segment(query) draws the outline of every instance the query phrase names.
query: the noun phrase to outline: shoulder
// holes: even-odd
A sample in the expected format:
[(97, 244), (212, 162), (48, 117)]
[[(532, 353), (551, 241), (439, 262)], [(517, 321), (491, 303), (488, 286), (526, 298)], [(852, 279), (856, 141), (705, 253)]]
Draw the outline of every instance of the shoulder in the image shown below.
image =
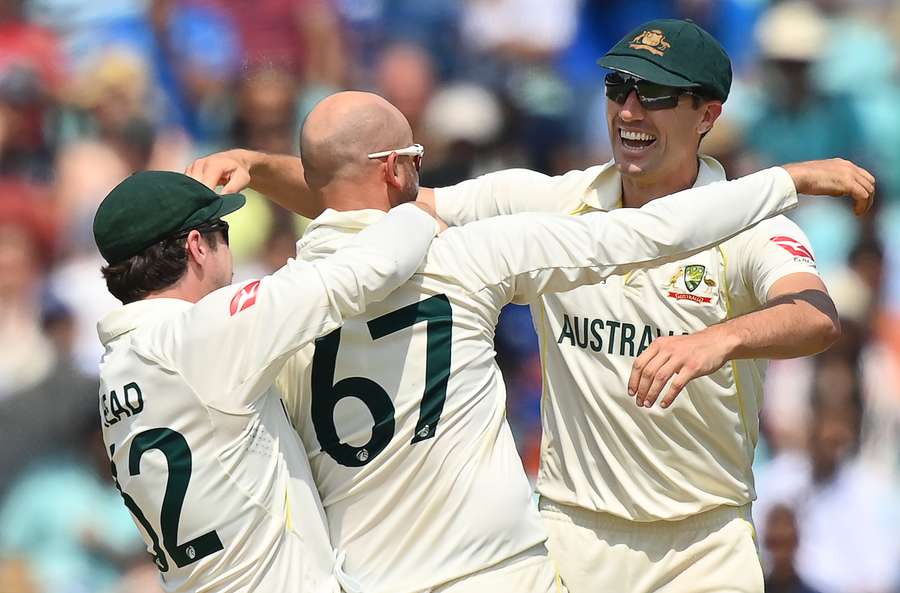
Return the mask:
[(796, 243), (803, 244), (808, 250), (808, 239), (798, 224), (782, 214), (763, 221), (751, 228), (738, 234), (724, 243), (723, 247), (732, 251), (749, 250), (763, 246), (771, 242)]

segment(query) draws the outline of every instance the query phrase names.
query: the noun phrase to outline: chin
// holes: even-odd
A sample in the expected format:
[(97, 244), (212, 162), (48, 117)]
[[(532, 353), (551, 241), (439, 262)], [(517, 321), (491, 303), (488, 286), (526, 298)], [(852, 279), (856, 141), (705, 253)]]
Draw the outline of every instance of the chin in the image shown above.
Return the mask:
[(626, 161), (622, 162), (617, 162), (617, 167), (621, 175), (632, 177), (640, 176), (646, 173), (646, 170), (638, 164), (634, 162)]

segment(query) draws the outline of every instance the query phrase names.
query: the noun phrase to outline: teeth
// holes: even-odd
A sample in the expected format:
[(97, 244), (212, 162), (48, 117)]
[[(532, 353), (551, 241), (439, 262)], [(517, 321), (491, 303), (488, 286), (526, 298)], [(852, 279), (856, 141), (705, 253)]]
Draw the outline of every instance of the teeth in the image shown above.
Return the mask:
[(641, 132), (636, 131), (624, 130), (620, 130), (620, 135), (622, 139), (630, 140), (651, 141), (657, 139), (653, 135)]

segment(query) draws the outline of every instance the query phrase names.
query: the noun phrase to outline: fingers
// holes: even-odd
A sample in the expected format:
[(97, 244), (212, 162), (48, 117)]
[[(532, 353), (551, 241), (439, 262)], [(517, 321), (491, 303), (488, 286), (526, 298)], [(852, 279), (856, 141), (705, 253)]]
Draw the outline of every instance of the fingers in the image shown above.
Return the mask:
[(241, 190), (249, 185), (250, 179), (249, 173), (245, 170), (234, 160), (214, 155), (196, 160), (185, 170), (185, 174), (199, 181), (214, 190), (220, 185), (225, 185), (224, 192), (231, 193)]
[(668, 408), (677, 396), (684, 388), (688, 382), (696, 378), (698, 373), (685, 366), (680, 369), (675, 375), (665, 396), (660, 403), (661, 408)]
[(185, 174), (215, 190), (218, 185), (219, 177), (213, 179), (215, 166), (210, 166), (210, 158), (203, 158), (195, 160), (185, 171)]
[(227, 182), (222, 189), (223, 193), (234, 193), (242, 190), (249, 186), (251, 179), (250, 174), (244, 169), (238, 168), (231, 172)]
[(647, 392), (643, 398), (638, 394), (639, 404), (647, 408), (652, 407), (664, 387), (672, 377), (678, 372), (682, 365), (680, 361), (670, 359), (667, 363), (660, 367), (655, 374)]
[(874, 189), (876, 183), (876, 179), (872, 173), (865, 169), (857, 166), (859, 173), (868, 181), (874, 191)]
[(649, 392), (654, 382), (656, 376), (661, 367), (670, 359), (671, 353), (659, 347), (654, 348), (650, 348), (635, 361), (632, 372), (632, 377), (629, 381), (629, 393), (635, 396), (637, 405), (639, 406), (643, 405), (645, 395)]

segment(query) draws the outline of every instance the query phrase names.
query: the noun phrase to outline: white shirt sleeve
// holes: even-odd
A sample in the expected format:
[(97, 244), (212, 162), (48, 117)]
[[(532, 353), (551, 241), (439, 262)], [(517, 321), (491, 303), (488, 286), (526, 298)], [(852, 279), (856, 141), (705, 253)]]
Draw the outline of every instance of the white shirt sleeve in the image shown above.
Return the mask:
[(561, 176), (552, 177), (527, 169), (511, 169), (486, 175), (451, 186), (435, 189), (435, 208), (439, 216), (451, 226), (459, 226), (478, 220), (503, 215), (527, 212), (546, 212), (569, 213), (580, 204), (586, 171), (573, 171)]
[(458, 262), (468, 262), (473, 268), (467, 277), (476, 278), (475, 290), (494, 285), (502, 285), (509, 299), (518, 302), (528, 302), (544, 292), (566, 291), (583, 284), (596, 283), (611, 275), (626, 273), (636, 268), (657, 266), (665, 262), (678, 260), (728, 239), (766, 219), (796, 206), (797, 198), (793, 182), (783, 169), (773, 168), (733, 181), (725, 181), (687, 190), (655, 200), (639, 209), (618, 209), (609, 213), (595, 212), (579, 216), (523, 214), (482, 221), (449, 232), (445, 239), (457, 242), (455, 248), (440, 251), (455, 254)]
[(785, 276), (796, 273), (807, 273), (819, 275), (815, 262), (815, 257), (808, 238), (798, 225), (783, 215), (764, 222), (735, 240), (735, 247), (731, 251), (737, 259), (744, 286), (749, 292), (754, 301), (760, 305), (766, 303), (768, 293), (774, 283)]
[(165, 324), (162, 335), (153, 340), (161, 353), (168, 353), (173, 365), (206, 404), (228, 411), (246, 407), (267, 390), (288, 357), (304, 345), (340, 326), (345, 318), (362, 313), (369, 304), (380, 301), (412, 276), (421, 263), (436, 231), (435, 220), (413, 205), (404, 205), (392, 210), (380, 221), (360, 233), (346, 246), (330, 256), (312, 263), (293, 260), (273, 274), (256, 281), (217, 290), (188, 309), (178, 323)]

